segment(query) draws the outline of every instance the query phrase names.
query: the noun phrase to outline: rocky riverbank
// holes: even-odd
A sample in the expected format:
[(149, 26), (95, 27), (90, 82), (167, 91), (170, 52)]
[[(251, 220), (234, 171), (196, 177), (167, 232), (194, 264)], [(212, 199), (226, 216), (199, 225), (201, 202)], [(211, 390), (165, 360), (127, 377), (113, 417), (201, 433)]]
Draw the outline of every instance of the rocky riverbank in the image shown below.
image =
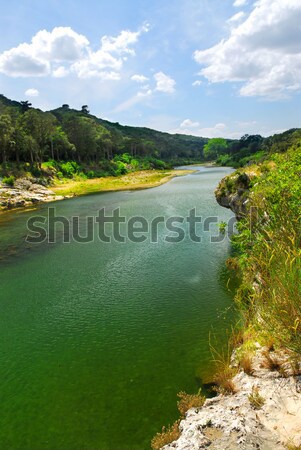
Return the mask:
[[(301, 442), (301, 360), (297, 360), (287, 351), (270, 352), (267, 348), (261, 347), (257, 343), (257, 349), (252, 359), (251, 375), (241, 371), (232, 379), (235, 391), (232, 395), (219, 395), (214, 398), (206, 400), (204, 405), (201, 409), (193, 408), (188, 411), (184, 420), (180, 421), (181, 438), (162, 448), (166, 450), (199, 450), (209, 448), (213, 450), (271, 450), (300, 449)], [(267, 359), (275, 361), (274, 371), (270, 369)], [(232, 364), (236, 365), (234, 354)]]
[(65, 197), (56, 195), (52, 190), (48, 189), (42, 181), (38, 179), (30, 178), (22, 178), (15, 181), (14, 186), (8, 186), (4, 184), (0, 184), (0, 210), (12, 209), (15, 208), (28, 206), (44, 202), (51, 202), (51, 201), (63, 199)]
[(247, 210), (248, 198), (250, 193), (250, 189), (252, 178), (256, 177), (256, 173), (249, 170), (248, 172), (244, 172), (239, 174), (236, 172), (232, 175), (225, 178), (221, 181), (215, 192), (215, 196), (218, 203), (222, 206), (232, 210), (235, 214), (238, 220), (244, 216)]
[[(262, 347), (258, 342), (251, 340), (244, 344), (244, 348), (237, 348), (234, 352), (231, 359), (231, 371), (236, 369), (237, 373), (231, 380), (231, 395), (220, 394), (215, 398), (207, 399), (202, 407), (189, 409), (179, 426), (180, 436), (177, 440), (163, 447), (164, 450), (199, 450), (209, 448), (213, 450), (301, 450), (301, 356), (285, 348)], [(253, 200), (253, 189), (261, 179), (255, 180), (261, 170), (254, 166), (234, 173), (222, 180), (215, 192), (218, 203), (222, 206), (231, 209), (239, 220), (247, 215), (249, 202)], [(273, 288), (262, 283), (260, 273), (256, 275), (258, 281), (253, 283), (254, 293)], [(299, 318), (294, 321), (297, 330), (299, 324)], [(246, 359), (241, 358), (248, 348)]]

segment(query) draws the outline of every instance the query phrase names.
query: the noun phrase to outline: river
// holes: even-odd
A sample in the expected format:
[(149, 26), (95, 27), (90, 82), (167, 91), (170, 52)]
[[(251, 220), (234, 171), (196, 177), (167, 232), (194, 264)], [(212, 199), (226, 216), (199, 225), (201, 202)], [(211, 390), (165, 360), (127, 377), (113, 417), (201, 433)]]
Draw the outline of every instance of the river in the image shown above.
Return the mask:
[[(152, 436), (164, 426), (177, 419), (176, 394), (182, 390), (192, 393), (197, 392), (203, 381), (209, 380), (212, 368), (208, 339), (211, 331), (225, 339), (231, 316), (232, 294), (227, 290), (224, 264), (231, 247), (226, 236), (219, 242), (210, 242), (219, 233), (215, 218), (205, 232), (204, 219), (217, 217), (218, 222), (231, 220), (232, 212), (220, 207), (215, 201), (214, 190), (220, 179), (232, 171), (227, 168), (192, 167), (198, 171), (192, 174), (176, 178), (161, 186), (146, 190), (102, 193), (39, 206), (34, 210), (17, 210), (0, 215), (0, 405), (0, 448), (7, 450), (149, 450)], [(79, 217), (81, 236), (87, 231), (86, 219), (89, 215), (92, 221), (102, 209), (109, 217), (118, 207), (126, 222), (121, 224), (120, 234), (126, 234), (130, 217), (142, 216), (143, 227), (153, 222), (156, 217), (184, 217), (181, 225), (186, 237), (178, 242), (167, 242), (166, 236), (178, 236), (175, 231), (166, 230), (166, 222), (157, 224), (153, 233), (136, 233), (133, 239), (126, 238), (124, 243), (113, 240), (109, 243), (101, 241), (98, 235), (99, 223), (93, 222), (94, 240), (81, 244), (71, 238), (67, 244), (68, 229), (56, 225), (53, 242), (25, 242), (27, 220), (36, 215), (49, 219), (49, 208), (58, 216), (63, 216), (70, 221), (72, 217)], [(195, 231), (203, 242), (195, 242), (186, 218), (194, 209), (203, 222), (198, 222)], [(113, 230), (111, 224), (106, 224), (106, 235), (112, 238)], [(143, 242), (133, 242), (138, 235), (143, 236)]]

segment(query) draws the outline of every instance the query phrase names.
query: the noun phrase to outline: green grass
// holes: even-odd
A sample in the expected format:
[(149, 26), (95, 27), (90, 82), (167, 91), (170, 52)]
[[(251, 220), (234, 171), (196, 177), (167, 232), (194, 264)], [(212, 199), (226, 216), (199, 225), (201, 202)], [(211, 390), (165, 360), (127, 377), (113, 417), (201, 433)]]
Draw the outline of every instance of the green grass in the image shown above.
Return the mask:
[(162, 184), (177, 176), (182, 176), (192, 172), (187, 170), (150, 170), (146, 171), (142, 171), (129, 173), (125, 175), (117, 177), (109, 177), (80, 180), (56, 181), (56, 184), (51, 188), (57, 195), (68, 196), (77, 196), (101, 192), (125, 190), (143, 189), (157, 186)]
[(283, 346), (301, 354), (301, 206), (301, 153), (299, 148), (292, 148), (284, 154), (274, 155), (270, 164), (256, 167), (256, 175), (252, 182), (249, 197), (249, 211), (245, 218), (238, 223), (240, 234), (234, 237), (234, 246), (237, 254), (236, 261), (239, 271), (242, 276), (242, 281), (236, 295), (236, 301), (244, 318), (245, 326), (251, 328), (259, 340), (273, 341), (278, 346)]

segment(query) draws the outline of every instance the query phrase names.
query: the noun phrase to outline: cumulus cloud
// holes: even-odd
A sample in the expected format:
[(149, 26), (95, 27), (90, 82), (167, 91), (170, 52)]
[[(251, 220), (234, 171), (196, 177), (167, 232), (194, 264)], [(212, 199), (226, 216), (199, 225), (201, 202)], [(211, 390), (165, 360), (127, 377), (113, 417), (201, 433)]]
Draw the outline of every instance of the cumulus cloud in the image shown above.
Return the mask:
[(247, 0), (235, 0), (233, 4), (234, 7), (239, 7), (243, 6), (247, 4)]
[(301, 5), (300, 0), (273, 0), (257, 0), (254, 8), (244, 22), (232, 28), (230, 36), (209, 49), (196, 51), (194, 57), (196, 61), (204, 66), (200, 73), (212, 83), (223, 82), (241, 82), (240, 95), (245, 96), (260, 96), (272, 99), (287, 97), (293, 92), (301, 90)]
[(135, 44), (138, 40), (139, 37), (142, 32), (146, 32), (150, 29), (146, 26), (140, 29), (140, 30), (136, 32), (132, 32), (128, 30), (124, 30), (116, 37), (104, 36), (101, 40), (101, 47), (104, 52), (112, 53), (123, 54), (127, 53), (131, 55), (135, 55), (135, 50), (128, 46)]
[(65, 66), (60, 66), (55, 69), (53, 69), (52, 73), (53, 77), (58, 78), (62, 78), (68, 75), (69, 74), (69, 70), (64, 67)]
[(180, 128), (196, 128), (200, 126), (199, 122), (195, 122), (190, 119), (186, 119), (180, 124)]
[(148, 31), (149, 27), (145, 25), (136, 32), (123, 29), (117, 37), (105, 36), (101, 37), (100, 46), (96, 51), (92, 49), (88, 40), (85, 36), (77, 33), (69, 27), (56, 27), (50, 32), (46, 30), (39, 31), (32, 39), (30, 43), (23, 43), (16, 47), (6, 51), (0, 54), (0, 72), (12, 77), (44, 76), (51, 75), (58, 78), (66, 76), (71, 72), (75, 73), (79, 78), (86, 78), (97, 77), (104, 80), (116, 80), (120, 79), (120, 72), (128, 56), (134, 56), (135, 52), (132, 46), (136, 44), (141, 34)]
[(147, 81), (149, 79), (146, 76), (138, 74), (133, 74), (135, 75), (131, 76), (131, 80), (135, 81), (139, 83), (143, 83)]
[(173, 93), (175, 90), (176, 81), (170, 77), (162, 72), (158, 72), (154, 74), (154, 78), (156, 82), (156, 91), (158, 91), (168, 93)]
[(44, 76), (50, 74), (50, 65), (48, 61), (40, 57), (35, 55), (32, 51), (31, 46), (27, 44), (21, 44), (16, 48), (3, 52), (0, 56), (0, 72), (13, 77), (23, 76), (21, 77), (36, 76)]
[(25, 96), (32, 97), (37, 97), (39, 95), (39, 91), (36, 89), (34, 88), (30, 88), (25, 91)]

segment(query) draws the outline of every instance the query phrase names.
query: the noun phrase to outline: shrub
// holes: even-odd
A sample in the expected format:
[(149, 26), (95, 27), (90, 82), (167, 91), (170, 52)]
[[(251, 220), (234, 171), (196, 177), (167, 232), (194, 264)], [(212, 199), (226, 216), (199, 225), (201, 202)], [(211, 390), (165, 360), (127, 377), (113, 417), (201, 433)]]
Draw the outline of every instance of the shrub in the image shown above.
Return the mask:
[(153, 450), (159, 450), (166, 445), (171, 443), (176, 440), (180, 437), (179, 425), (179, 421), (177, 421), (172, 425), (171, 425), (167, 428), (163, 427), (161, 433), (157, 433), (153, 438), (151, 442), (151, 446)]
[(14, 187), (15, 178), (12, 174), (11, 176), (5, 177), (2, 179), (2, 183), (12, 187), (13, 185)]
[(188, 393), (182, 391), (177, 396), (181, 399), (177, 402), (177, 406), (179, 411), (182, 416), (184, 416), (187, 411), (191, 408), (199, 408), (203, 406), (206, 399), (205, 397), (199, 394), (186, 394)]
[(60, 164), (60, 169), (64, 176), (69, 177), (67, 178), (72, 178), (73, 175), (79, 172), (80, 168), (80, 166), (74, 161), (68, 161), (68, 162)]
[(257, 387), (254, 386), (253, 385), (251, 394), (248, 397), (248, 399), (251, 405), (254, 409), (261, 409), (265, 402), (265, 399), (260, 395), (259, 390)]

